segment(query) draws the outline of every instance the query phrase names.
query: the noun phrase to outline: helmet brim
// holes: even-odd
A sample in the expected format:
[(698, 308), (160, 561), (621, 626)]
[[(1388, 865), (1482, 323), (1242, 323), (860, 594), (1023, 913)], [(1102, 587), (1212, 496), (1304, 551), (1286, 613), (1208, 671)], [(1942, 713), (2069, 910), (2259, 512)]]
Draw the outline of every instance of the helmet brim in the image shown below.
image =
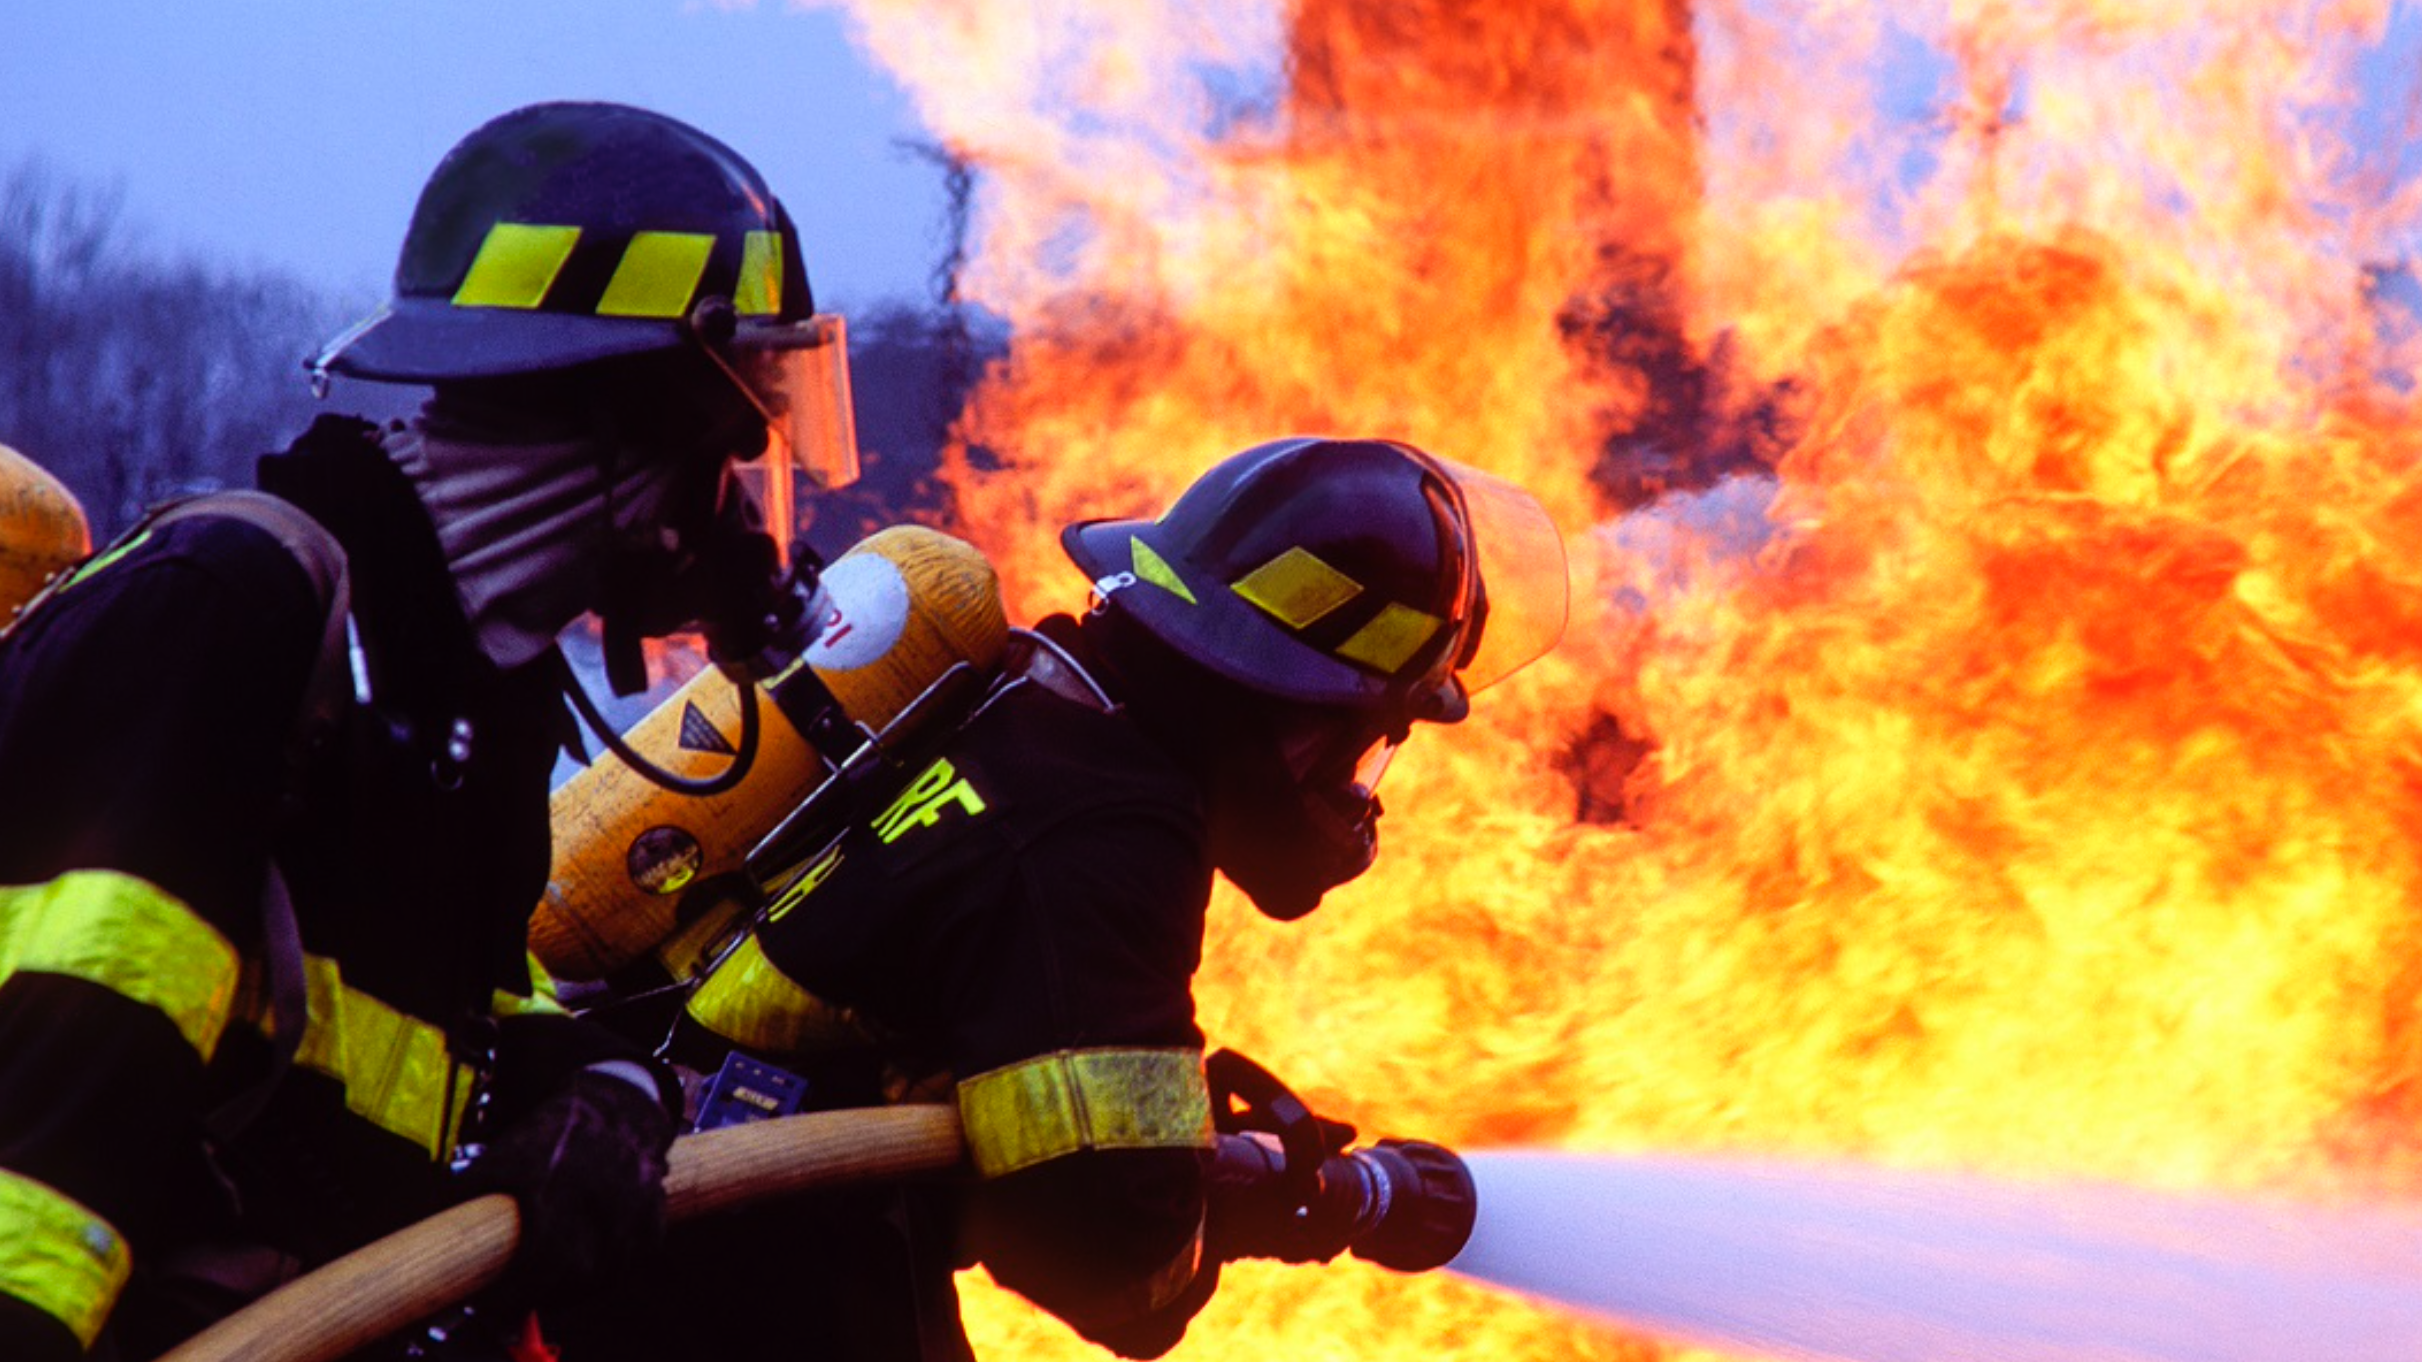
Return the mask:
[[(1112, 608), (1125, 611), (1156, 637), (1206, 669), (1248, 689), (1302, 704), (1364, 708), (1384, 701), (1388, 684), (1382, 679), (1278, 633), (1259, 609), (1221, 583), (1206, 580), (1186, 583), (1194, 601), (1135, 573), (1133, 543), (1139, 541), (1166, 559), (1178, 556), (1158, 539), (1158, 522), (1132, 519), (1079, 522), (1061, 530), (1062, 549), (1090, 577)], [(1250, 666), (1245, 659), (1258, 656), (1263, 664)]]
[(659, 322), (500, 308), (465, 308), (434, 300), (400, 298), (332, 343), (311, 367), (348, 377), (391, 382), (429, 383), (447, 379), (499, 377), (570, 367), (588, 362), (680, 346), (687, 341), (678, 319)]

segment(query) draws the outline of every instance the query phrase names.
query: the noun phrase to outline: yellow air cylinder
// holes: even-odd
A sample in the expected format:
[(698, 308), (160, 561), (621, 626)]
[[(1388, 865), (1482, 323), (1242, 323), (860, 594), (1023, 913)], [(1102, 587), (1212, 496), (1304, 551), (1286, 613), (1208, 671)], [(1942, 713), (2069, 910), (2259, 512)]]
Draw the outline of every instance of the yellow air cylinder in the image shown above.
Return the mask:
[(59, 479), (16, 450), (0, 444), (0, 625), (5, 625), (51, 576), (83, 560), (91, 551), (90, 525), (78, 500)]
[[(925, 526), (893, 526), (862, 540), (828, 566), (821, 578), (829, 609), (800, 666), (760, 687), (760, 746), (748, 777), (721, 794), (698, 796), (667, 791), (608, 754), (558, 786), (551, 803), (555, 858), (549, 885), (531, 923), (530, 948), (555, 978), (582, 981), (602, 979), (654, 950), (670, 957), (720, 903), (695, 891), (738, 869), (748, 850), (812, 792), (843, 753), (817, 754), (783, 710), (789, 680), (809, 668), (856, 723), (879, 730), (953, 664), (965, 660), (984, 672), (998, 666), (1008, 635), (995, 570), (973, 545)], [(738, 745), (740, 699), (732, 681), (709, 669), (693, 677), (630, 729), (625, 738), (641, 755), (678, 777), (701, 780), (723, 770)], [(680, 958), (666, 960), (677, 977), (687, 973)]]

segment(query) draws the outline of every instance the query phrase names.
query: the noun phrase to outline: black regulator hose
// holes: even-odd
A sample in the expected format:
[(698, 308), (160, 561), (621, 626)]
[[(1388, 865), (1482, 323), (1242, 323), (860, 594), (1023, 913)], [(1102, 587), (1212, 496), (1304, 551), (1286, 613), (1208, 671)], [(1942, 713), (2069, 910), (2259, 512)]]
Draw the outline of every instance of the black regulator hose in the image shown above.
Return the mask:
[(589, 728), (611, 752), (647, 780), (673, 793), (696, 797), (716, 795), (737, 787), (751, 771), (758, 749), (761, 724), (757, 683), (735, 679), (733, 683), (739, 692), (740, 732), (734, 757), (720, 772), (701, 778), (681, 777), (656, 765), (635, 750), (603, 714), (566, 659), (562, 666), (562, 687)]
[[(759, 684), (796, 664), (816, 632), (816, 592), (822, 562), (804, 542), (794, 544), (792, 566), (780, 569), (772, 540), (752, 532), (727, 541), (721, 553), (704, 560), (700, 570), (719, 583), (717, 598), (744, 603), (702, 626), (711, 661), (738, 689), (741, 729), (734, 758), (719, 772), (703, 778), (680, 777), (641, 756), (605, 716), (560, 651), (562, 684), (579, 714), (607, 749), (644, 778), (666, 790), (693, 798), (717, 795), (739, 786), (753, 769), (760, 731)], [(609, 678), (618, 694), (644, 690), (645, 676), (638, 634), (611, 616), (605, 623), (605, 656)]]

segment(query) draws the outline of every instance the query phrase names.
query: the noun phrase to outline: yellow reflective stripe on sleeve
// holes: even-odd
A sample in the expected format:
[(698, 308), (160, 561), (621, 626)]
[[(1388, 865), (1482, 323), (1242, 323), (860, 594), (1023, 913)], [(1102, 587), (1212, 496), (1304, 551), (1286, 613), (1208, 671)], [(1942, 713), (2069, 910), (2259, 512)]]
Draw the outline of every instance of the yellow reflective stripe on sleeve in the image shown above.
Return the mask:
[(40, 885), (0, 888), (0, 978), (25, 970), (81, 978), (164, 1014), (205, 1062), (211, 1057), (231, 1013), (240, 967), (235, 949), (222, 934), (172, 896), (139, 878), (110, 871), (74, 871)]
[(582, 230), (574, 226), (552, 226), (499, 222), (492, 226), (451, 302), (456, 306), (534, 309), (540, 306), (578, 241)]
[(960, 1081), (957, 1100), (972, 1159), (981, 1177), (995, 1177), (1086, 1149), (1209, 1148), (1215, 1139), (1201, 1052), (1189, 1049), (1099, 1049), (1057, 1051)]
[(306, 960), (312, 1018), (296, 1060), (343, 1083), (349, 1110), (388, 1131), (419, 1144), (434, 1159), (448, 1155), (452, 1136), (473, 1087), (467, 1072), (459, 1074), (442, 1029), (344, 984), (337, 963), (317, 956)]
[(742, 942), (692, 996), (687, 1006), (689, 1018), (731, 1042), (765, 1051), (807, 1051), (864, 1045), (869, 1035), (849, 1011), (826, 1002), (784, 975), (765, 954), (754, 936)]
[(769, 231), (749, 231), (744, 238), (744, 251), (734, 299), (735, 312), (745, 316), (772, 315), (780, 312), (784, 283), (781, 233)]
[(1300, 631), (1363, 593), (1361, 585), (1302, 547), (1291, 547), (1231, 585), (1235, 593), (1291, 627)]
[(1403, 666), (1445, 625), (1441, 618), (1390, 601), (1360, 629), (1334, 649), (1339, 656), (1366, 664), (1392, 676)]
[(75, 1200), (36, 1180), (0, 1170), (0, 1292), (17, 1298), (60, 1320), (89, 1351), (129, 1277), (132, 1258), (115, 1228)]
[[(338, 962), (311, 955), (305, 959), (308, 1020), (294, 1058), (295, 1064), (336, 1080), (343, 1087), (347, 1110), (384, 1130), (417, 1144), (436, 1160), (449, 1155), (475, 1086), (471, 1067), (454, 1061), (442, 1028), (402, 1012), (344, 983)], [(259, 996), (258, 973), (247, 971), (244, 1013), (265, 1031), (271, 1029), (266, 1002)]]
[(650, 318), (676, 318), (685, 315), (716, 241), (712, 234), (639, 231), (633, 235), (595, 310), (599, 315)]

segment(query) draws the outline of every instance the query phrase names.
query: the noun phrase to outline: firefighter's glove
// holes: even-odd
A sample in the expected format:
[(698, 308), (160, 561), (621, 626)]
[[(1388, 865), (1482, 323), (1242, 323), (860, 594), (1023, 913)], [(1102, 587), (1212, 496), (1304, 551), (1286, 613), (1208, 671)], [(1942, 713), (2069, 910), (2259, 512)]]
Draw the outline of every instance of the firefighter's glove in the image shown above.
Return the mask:
[(1329, 1262), (1350, 1247), (1353, 1207), (1333, 1204), (1328, 1198), (1316, 1198), (1308, 1205), (1298, 1205), (1272, 1188), (1215, 1189), (1205, 1212), (1205, 1257), (1225, 1261), (1256, 1257), (1294, 1264)]
[(472, 1194), (504, 1192), (515, 1196), (521, 1218), (517, 1248), (492, 1296), (491, 1304), (530, 1307), (566, 1300), (615, 1284), (632, 1272), (662, 1241), (665, 1223), (664, 1178), (676, 1122), (656, 1096), (620, 1075), (584, 1070), (491, 1142), (465, 1173)]
[(1330, 1261), (1350, 1247), (1362, 1206), (1335, 1174), (1343, 1166), (1337, 1155), (1357, 1136), (1354, 1126), (1305, 1112), (1304, 1119), (1319, 1138), (1324, 1175), (1318, 1179), (1238, 1179), (1215, 1172), (1206, 1180), (1205, 1257), (1216, 1262), (1260, 1257), (1295, 1264)]

